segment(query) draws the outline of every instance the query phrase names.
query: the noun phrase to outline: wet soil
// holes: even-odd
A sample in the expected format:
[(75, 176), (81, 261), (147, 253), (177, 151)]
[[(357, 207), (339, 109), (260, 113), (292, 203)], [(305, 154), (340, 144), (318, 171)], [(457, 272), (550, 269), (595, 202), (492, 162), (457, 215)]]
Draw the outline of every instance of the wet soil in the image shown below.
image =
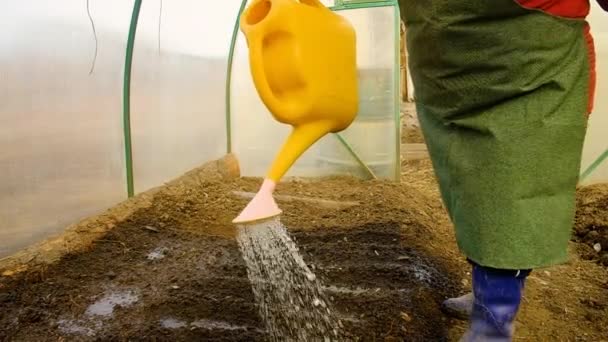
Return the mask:
[[(135, 205), (139, 198), (131, 199), (129, 207), (135, 209), (127, 215), (110, 214), (101, 221), (90, 221), (82, 228), (83, 234), (102, 226), (112, 228), (50, 265), (33, 263), (22, 272), (0, 268), (0, 341), (91, 341), (134, 340), (182, 341), (201, 340), (228, 341), (263, 341), (266, 336), (247, 277), (246, 268), (234, 237), (236, 231), (230, 222), (246, 204), (247, 200), (234, 195), (233, 191), (256, 191), (261, 180), (245, 178), (225, 181), (216, 180), (176, 183), (163, 187), (142, 205)], [(284, 212), (282, 219), (299, 247), (304, 258), (320, 279), (352, 340), (434, 341), (457, 340), (466, 328), (466, 322), (449, 318), (439, 311), (440, 302), (447, 297), (461, 294), (470, 289), (469, 267), (457, 248), (452, 229), (439, 197), (429, 161), (418, 161), (405, 164), (401, 184), (339, 177), (320, 180), (291, 179), (278, 187), (277, 194), (359, 202), (355, 206), (336, 208), (319, 207), (312, 202), (278, 202)], [(603, 341), (608, 335), (608, 269), (593, 261), (580, 258), (577, 252), (585, 243), (573, 242), (570, 262), (545, 270), (536, 270), (527, 283), (522, 309), (516, 323), (517, 339), (533, 341)], [(607, 191), (603, 188), (580, 190), (577, 227), (600, 227), (602, 208)]]
[(349, 339), (366, 341), (386, 339), (407, 340), (441, 340), (447, 337), (447, 320), (438, 310), (440, 302), (450, 294), (456, 292), (459, 287), (447, 271), (433, 259), (412, 248), (405, 247), (401, 241), (400, 226), (394, 222), (380, 225), (371, 224), (346, 230), (338, 228), (331, 228), (327, 230), (303, 231), (294, 232), (295, 241), (299, 245), (304, 257), (324, 284), (333, 306), (337, 309)]
[[(150, 206), (140, 209), (121, 221), (111, 223), (116, 226), (84, 250), (66, 255), (57, 262), (46, 267), (32, 267), (24, 272), (0, 278), (0, 340), (22, 341), (61, 340), (164, 340), (178, 341), (201, 340), (250, 341), (265, 340), (264, 324), (258, 314), (243, 260), (234, 237), (235, 230), (229, 222), (247, 202), (231, 193), (235, 190), (254, 191), (260, 181), (255, 179), (240, 179), (232, 182), (209, 181), (194, 187), (168, 186), (153, 197)], [(370, 199), (367, 203), (343, 210), (321, 209), (310, 203), (284, 203), (284, 220), (307, 262), (312, 266), (330, 297), (348, 336), (354, 340), (394, 339), (446, 340), (450, 320), (439, 312), (440, 301), (459, 292), (460, 284), (440, 258), (435, 258), (418, 245), (425, 245), (421, 227), (429, 227), (432, 221), (424, 213), (424, 200), (416, 197), (415, 192), (403, 193), (393, 190), (391, 195), (403, 198), (393, 201), (382, 193), (391, 189), (389, 184), (367, 184), (357, 189), (358, 180), (337, 178), (318, 183), (295, 181), (281, 185), (279, 192), (335, 199), (340, 197), (362, 200), (361, 194)], [(337, 188), (348, 189), (341, 194), (335, 193)], [(411, 205), (402, 207), (403, 202), (412, 201)]]

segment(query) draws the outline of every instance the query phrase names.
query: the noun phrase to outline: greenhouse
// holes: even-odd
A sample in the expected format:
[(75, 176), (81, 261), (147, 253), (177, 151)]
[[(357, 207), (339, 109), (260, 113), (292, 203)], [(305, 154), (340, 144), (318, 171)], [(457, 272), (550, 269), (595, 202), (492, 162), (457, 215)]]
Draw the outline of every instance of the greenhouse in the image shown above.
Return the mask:
[[(414, 88), (431, 75), (428, 60), (451, 55), (444, 51), (413, 51), (421, 27), (405, 22), (419, 7), (402, 0), (226, 0), (217, 2), (185, 0), (62, 0), (8, 3), (0, 15), (5, 26), (0, 33), (0, 125), (0, 308), (0, 341), (145, 340), (198, 341), (319, 340), (352, 340), (430, 341), (457, 340), (468, 328), (467, 319), (446, 313), (445, 300), (472, 291), (471, 270), (453, 227), (469, 208), (440, 188), (443, 183), (459, 189), (469, 183), (447, 179), (441, 168), (445, 160), (460, 156), (455, 142), (448, 158), (439, 151), (443, 139), (430, 143), (431, 124), (418, 117), (442, 107), (424, 102), (431, 87)], [(275, 20), (291, 30), (322, 29), (329, 17), (349, 24), (355, 36), (357, 111), (347, 128), (330, 132), (313, 142), (277, 182), (274, 197), (282, 213), (267, 233), (265, 227), (243, 228), (232, 221), (258, 192), (293, 127), (274, 118), (252, 66), (254, 39), (247, 36), (242, 19), (256, 14), (259, 6), (266, 6), (264, 16), (279, 8), (301, 13), (301, 19)], [(517, 338), (532, 341), (600, 341), (608, 336), (608, 138), (608, 14), (593, 0), (587, 17), (595, 45), (595, 98), (587, 121), (572, 210), (574, 219), (565, 262), (533, 271), (527, 278), (525, 294), (514, 326)], [(286, 66), (306, 64), (304, 46), (297, 46), (293, 61), (282, 49), (274, 62), (277, 80), (299, 85)], [(541, 183), (542, 194), (523, 193), (522, 204), (537, 195), (554, 204), (563, 193)], [(571, 148), (565, 145), (547, 158), (560, 162)], [(446, 1), (425, 2), (440, 13), (448, 13)], [(458, 171), (483, 169), (469, 160), (456, 165)], [(538, 19), (548, 25), (570, 25), (548, 16)], [(454, 26), (476, 21), (472, 18), (453, 16)], [(273, 271), (251, 264), (272, 259)], [(337, 69), (348, 68), (350, 60), (332, 60)], [(470, 50), (476, 43), (442, 42)], [(507, 152), (526, 156), (534, 146)], [(574, 43), (560, 58), (573, 58)], [(501, 0), (506, 7), (527, 1)], [(423, 28), (440, 32), (438, 22)], [(456, 65), (440, 77), (454, 76)], [(299, 266), (312, 283), (300, 279)], [(539, 217), (528, 221), (535, 226), (543, 225)], [(524, 111), (542, 110), (530, 103)], [(497, 191), (519, 184), (502, 184)], [(455, 123), (468, 120), (464, 113)]]

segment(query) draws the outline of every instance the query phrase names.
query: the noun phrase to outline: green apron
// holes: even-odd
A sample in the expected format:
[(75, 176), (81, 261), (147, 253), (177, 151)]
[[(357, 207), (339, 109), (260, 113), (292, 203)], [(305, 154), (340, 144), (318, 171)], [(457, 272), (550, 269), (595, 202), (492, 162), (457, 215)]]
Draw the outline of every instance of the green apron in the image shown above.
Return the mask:
[(512, 0), (400, 0), (401, 13), (407, 28), (406, 36), (409, 55), (409, 66), (415, 88), (418, 116), (440, 186), (442, 198), (454, 225), (459, 248), (472, 261), (485, 266), (507, 269), (527, 269), (553, 265), (567, 260), (567, 251), (575, 210), (575, 189), (578, 181), (583, 143), (586, 130), (590, 67), (584, 36), (585, 21), (561, 18), (536, 10), (524, 9)]

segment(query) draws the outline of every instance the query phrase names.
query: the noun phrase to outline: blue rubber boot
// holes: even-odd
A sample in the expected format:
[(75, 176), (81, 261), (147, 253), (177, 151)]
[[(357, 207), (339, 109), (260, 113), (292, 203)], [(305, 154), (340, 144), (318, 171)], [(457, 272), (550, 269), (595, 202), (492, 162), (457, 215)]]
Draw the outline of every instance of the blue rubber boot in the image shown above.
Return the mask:
[(524, 271), (500, 270), (488, 268), (473, 264), (473, 285), (474, 303), (470, 318), (470, 328), (461, 341), (472, 342), (511, 342), (513, 337), (513, 324), (520, 305), (525, 279), (530, 271)]

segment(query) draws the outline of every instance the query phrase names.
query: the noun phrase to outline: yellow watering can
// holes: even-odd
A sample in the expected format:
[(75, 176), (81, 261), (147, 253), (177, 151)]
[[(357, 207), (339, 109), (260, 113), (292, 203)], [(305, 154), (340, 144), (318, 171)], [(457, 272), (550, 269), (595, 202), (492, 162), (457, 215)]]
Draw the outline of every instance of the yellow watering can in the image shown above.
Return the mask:
[(354, 29), (348, 21), (330, 10), (317, 0), (255, 0), (245, 9), (240, 19), (240, 28), (247, 40), (252, 77), (258, 94), (275, 119), (280, 122), (290, 125), (294, 128), (273, 163), (257, 194), (233, 222), (244, 223), (275, 217), (281, 213), (272, 196), (277, 183), (301, 155), (312, 145), (326, 134), (342, 131), (352, 123), (358, 110), (357, 70), (356, 61), (356, 38)]

